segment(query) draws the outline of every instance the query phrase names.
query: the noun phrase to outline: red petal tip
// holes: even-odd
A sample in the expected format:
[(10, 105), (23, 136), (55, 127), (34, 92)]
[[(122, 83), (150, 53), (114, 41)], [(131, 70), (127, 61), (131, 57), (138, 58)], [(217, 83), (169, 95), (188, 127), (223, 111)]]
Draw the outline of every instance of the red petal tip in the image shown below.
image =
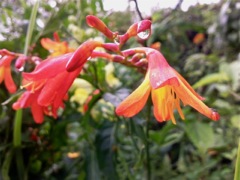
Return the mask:
[(214, 109), (211, 115), (211, 119), (215, 121), (218, 121), (220, 119), (220, 115), (218, 113), (218, 111), (217, 113)]

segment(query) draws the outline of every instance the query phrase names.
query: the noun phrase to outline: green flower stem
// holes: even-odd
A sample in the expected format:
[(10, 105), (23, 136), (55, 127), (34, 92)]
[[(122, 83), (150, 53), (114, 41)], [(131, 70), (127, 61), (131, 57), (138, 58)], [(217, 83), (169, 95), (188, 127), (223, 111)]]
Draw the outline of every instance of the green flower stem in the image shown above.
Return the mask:
[(24, 49), (24, 55), (27, 55), (28, 53), (29, 46), (31, 42), (33, 31), (35, 24), (36, 20), (37, 12), (39, 6), (39, 2), (38, 0), (35, 4), (31, 13), (29, 24), (27, 32), (27, 33)]
[[(22, 118), (22, 109), (20, 109), (16, 111), (15, 118), (13, 136), (13, 143), (14, 147), (18, 147), (21, 146), (21, 136)], [(38, 6), (39, 6), (39, 2), (38, 0), (35, 4), (31, 13), (31, 15), (27, 32), (26, 41), (25, 40), (24, 54), (27, 55), (30, 43), (32, 36), (33, 31), (36, 19)]]
[(1, 171), (2, 177), (4, 180), (10, 180), (9, 174), (9, 170), (13, 156), (13, 150), (11, 149), (6, 153), (5, 157), (2, 167)]
[(234, 180), (239, 180), (240, 178), (240, 139), (239, 137), (238, 149), (237, 158), (235, 168)]
[(20, 147), (21, 145), (21, 133), (22, 117), (22, 109), (18, 110), (17, 110), (15, 114), (14, 124), (13, 139), (13, 143), (14, 147)]
[(24, 167), (23, 156), (22, 151), (20, 147), (19, 147), (15, 148), (16, 166), (17, 165), (18, 176), (19, 180), (23, 180), (24, 178)]
[[(20, 180), (24, 178), (24, 166), (22, 154), (21, 145), (21, 138), (22, 132), (21, 134), (22, 122), (22, 109), (20, 109), (16, 111), (14, 120), (13, 141), (13, 145), (15, 149), (16, 161), (17, 168), (18, 172), (18, 175)], [(35, 25), (38, 7), (39, 6), (39, 2), (38, 0), (35, 4), (31, 13), (31, 15), (27, 32), (25, 44), (24, 49), (24, 55), (26, 55), (27, 57), (29, 46), (31, 42), (33, 31)]]
[(147, 180), (151, 180), (151, 163), (149, 149), (149, 132), (151, 116), (151, 102), (152, 101), (148, 100), (147, 109), (147, 118), (146, 133), (146, 139), (147, 137), (146, 146), (146, 158), (147, 174)]

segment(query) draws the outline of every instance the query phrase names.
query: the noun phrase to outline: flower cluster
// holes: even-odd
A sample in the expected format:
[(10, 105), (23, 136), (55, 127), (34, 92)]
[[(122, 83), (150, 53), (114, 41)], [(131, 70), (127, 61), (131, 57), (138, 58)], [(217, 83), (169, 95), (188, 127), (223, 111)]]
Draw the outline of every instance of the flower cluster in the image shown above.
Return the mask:
[[(205, 116), (215, 121), (219, 119), (219, 114), (215, 111), (204, 104), (203, 100), (180, 74), (170, 66), (164, 57), (159, 51), (159, 48), (139, 47), (125, 50), (121, 50), (123, 46), (130, 38), (135, 37), (146, 39), (151, 35), (151, 21), (147, 20), (141, 21), (130, 26), (126, 33), (121, 35), (117, 32), (112, 32), (101, 20), (94, 16), (90, 15), (86, 17), (87, 24), (91, 27), (96, 29), (108, 38), (113, 43), (105, 43), (94, 40), (89, 40), (81, 44), (76, 50), (69, 47), (67, 42), (61, 42), (57, 34), (54, 34), (54, 41), (45, 37), (41, 41), (42, 46), (51, 53), (47, 59), (37, 63), (35, 69), (31, 72), (22, 72), (22, 83), (21, 88), (25, 90), (13, 105), (13, 109), (30, 108), (36, 123), (42, 123), (45, 115), (57, 117), (58, 108), (64, 108), (64, 101), (68, 99), (68, 91), (71, 86), (82, 70), (84, 65), (89, 59), (99, 57), (104, 58), (111, 62), (120, 63), (127, 66), (137, 67), (143, 72), (145, 72), (145, 77), (141, 85), (116, 107), (116, 114), (120, 116), (131, 117), (139, 113), (146, 103), (150, 95), (152, 99), (154, 116), (159, 122), (171, 120), (175, 125), (174, 110), (177, 110), (181, 118), (184, 119), (184, 115), (181, 109), (181, 104), (191, 106)], [(16, 92), (16, 86), (11, 76), (11, 62), (17, 58), (15, 66), (21, 69), (28, 57), (10, 52), (5, 50), (0, 50), (0, 83), (4, 80), (6, 87), (10, 93)], [(99, 47), (106, 49), (109, 53), (95, 50)], [(85, 104), (86, 106), (92, 97), (90, 96)], [(35, 58), (29, 58), (33, 61)]]

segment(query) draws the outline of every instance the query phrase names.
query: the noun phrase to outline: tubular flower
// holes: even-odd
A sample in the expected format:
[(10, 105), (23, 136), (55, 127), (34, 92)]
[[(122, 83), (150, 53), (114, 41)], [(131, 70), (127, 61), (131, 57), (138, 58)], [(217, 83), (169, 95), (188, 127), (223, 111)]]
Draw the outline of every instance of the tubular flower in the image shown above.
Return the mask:
[[(65, 54), (57, 57), (49, 58), (43, 61), (37, 65), (33, 72), (29, 73), (23, 73), (23, 78), (22, 87), (27, 90), (18, 100), (13, 107), (15, 109), (30, 107), (32, 108), (32, 112), (34, 115), (34, 120), (39, 123), (43, 122), (43, 114), (50, 115), (56, 118), (56, 113), (59, 108), (63, 106), (63, 102), (66, 98), (68, 90), (72, 84), (74, 80), (79, 74), (83, 66), (94, 49), (101, 43), (93, 41), (89, 41), (81, 45), (76, 52), (72, 53)], [(70, 60), (73, 60), (74, 66), (69, 73), (66, 68), (66, 67)]]
[(5, 85), (7, 89), (10, 93), (15, 93), (17, 88), (16, 87), (16, 86), (13, 80), (11, 73), (11, 64), (12, 60), (16, 57), (13, 55), (8, 54), (10, 55), (5, 55), (0, 58), (0, 85), (4, 80)]
[(56, 114), (58, 109), (63, 106), (63, 100), (66, 100), (67, 92), (74, 80), (80, 72), (82, 68), (82, 65), (74, 70), (75, 71), (69, 72), (66, 71), (65, 67), (69, 59), (72, 55), (72, 53), (71, 53), (53, 58), (50, 58), (44, 61), (37, 65), (34, 71), (30, 73), (23, 73), (23, 78), (22, 87), (27, 90), (18, 100), (13, 106), (14, 109), (24, 108), (31, 107), (33, 115), (35, 122), (39, 123), (43, 122), (43, 114), (52, 116), (56, 118)]
[(41, 45), (51, 53), (49, 57), (54, 57), (71, 52), (75, 51), (74, 50), (74, 49), (69, 47), (67, 42), (66, 41), (62, 41), (62, 43), (59, 38), (57, 33), (54, 33), (54, 41), (48, 38), (42, 38), (41, 41)]
[(105, 24), (105, 23), (95, 16), (91, 15), (89, 15), (86, 17), (86, 21), (89, 26), (96, 29), (101, 32), (108, 38), (112, 40), (114, 40), (114, 39), (118, 34), (116, 32), (112, 32)]
[(160, 122), (166, 121), (171, 119), (174, 124), (176, 123), (173, 112), (176, 108), (181, 118), (184, 119), (184, 116), (180, 106), (182, 101), (184, 106), (189, 105), (191, 106), (202, 114), (211, 119), (216, 121), (220, 118), (218, 113), (208, 107), (202, 102), (203, 98), (197, 94), (184, 78), (176, 71), (171, 67), (169, 65), (163, 56), (159, 51), (153, 49), (147, 48), (140, 48), (145, 50), (147, 56), (148, 62), (148, 69), (144, 80), (140, 86), (131, 94), (117, 107), (116, 112), (117, 115), (121, 115), (127, 117), (131, 117), (137, 114), (144, 106), (150, 94), (152, 99), (154, 108), (153, 109), (155, 118)]
[(77, 67), (82, 66), (90, 57), (91, 59), (91, 55), (94, 49), (98, 47), (102, 47), (104, 45), (100, 42), (92, 40), (88, 40), (79, 46), (78, 48), (73, 54), (66, 65), (66, 70), (70, 72), (75, 70)]
[[(29, 91), (25, 91), (20, 97), (17, 102), (16, 101), (13, 105), (13, 109), (17, 110), (23, 108), (31, 108), (31, 111), (35, 122), (39, 124), (43, 123), (44, 115), (45, 114), (49, 116), (53, 116), (55, 118), (57, 117), (57, 113), (58, 107), (48, 106), (42, 106), (38, 104), (38, 98), (41, 91), (42, 90), (39, 90), (33, 93)], [(63, 102), (60, 106), (63, 108), (64, 107)]]
[[(23, 87), (24, 87), (29, 91), (33, 93), (41, 88), (41, 92), (39, 94), (38, 99), (38, 103), (43, 106), (48, 106), (52, 104), (53, 104), (54, 107), (58, 107), (61, 103), (65, 96), (68, 90), (72, 84), (74, 80), (78, 75), (80, 72), (82, 68), (82, 66), (81, 66), (77, 68), (73, 71), (68, 73), (65, 69), (66, 64), (72, 54), (68, 54), (51, 59), (48, 59), (39, 64), (33, 72), (29, 73), (23, 73), (24, 82)], [(59, 68), (54, 68), (57, 67)]]

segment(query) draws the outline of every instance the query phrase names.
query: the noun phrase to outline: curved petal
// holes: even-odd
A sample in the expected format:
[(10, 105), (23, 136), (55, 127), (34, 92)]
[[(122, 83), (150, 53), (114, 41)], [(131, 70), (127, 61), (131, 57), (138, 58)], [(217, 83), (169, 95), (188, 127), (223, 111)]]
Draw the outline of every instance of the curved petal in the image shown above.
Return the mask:
[(151, 50), (147, 55), (148, 62), (148, 68), (150, 72), (150, 79), (151, 85), (154, 89), (167, 85), (178, 86), (179, 84), (178, 79), (175, 73), (169, 65), (161, 53), (155, 50)]
[(23, 93), (15, 103), (13, 103), (12, 108), (15, 110), (22, 109), (20, 108), (25, 108), (29, 106), (30, 106), (28, 102), (30, 95), (31, 95), (29, 91), (27, 91)]
[(58, 97), (59, 97), (61, 98), (56, 98), (53, 103), (53, 108), (56, 108), (54, 109), (61, 107), (63, 104), (62, 100), (66, 100), (67, 96), (67, 93), (69, 89), (73, 83), (73, 82), (75, 79), (79, 74), (82, 69), (82, 67), (81, 67), (77, 69), (76, 70), (69, 74), (68, 79), (67, 81), (63, 81), (61, 87), (58, 92)]
[(91, 15), (87, 15), (89, 16), (86, 16), (86, 21), (89, 26), (94, 28), (101, 32), (107, 37), (110, 39), (113, 39), (115, 35), (105, 24), (105, 23), (95, 16)]
[(35, 104), (34, 102), (31, 106), (31, 111), (35, 122), (39, 124), (41, 124), (43, 121), (44, 120), (43, 107), (42, 107), (35, 102)]
[(175, 69), (172, 68), (172, 69), (176, 74), (177, 76), (188, 89), (196, 96), (201, 100), (204, 100), (204, 98), (199, 95), (191, 86)]
[(50, 58), (46, 60), (41, 62), (35, 69), (33, 72), (27, 73), (23, 73), (23, 77), (28, 80), (35, 80), (51, 78), (64, 71), (65, 71), (65, 67), (67, 63), (68, 59), (69, 60), (73, 53), (69, 53), (67, 54), (53, 58)]
[(168, 97), (167, 91), (168, 91), (167, 87), (161, 87), (163, 88), (153, 89), (151, 93), (153, 105), (154, 107), (154, 115), (156, 119), (160, 122), (162, 122), (168, 120), (169, 120), (170, 117), (168, 108), (167, 107), (167, 95)]
[(10, 65), (12, 61), (15, 57), (16, 56), (5, 55), (7, 56), (2, 56), (4, 57), (0, 58), (0, 66), (6, 66), (4, 67), (10, 66)]
[(120, 104), (116, 109), (116, 113), (117, 115), (121, 115), (127, 117), (131, 117), (137, 114), (144, 106), (145, 105), (150, 93), (151, 89), (150, 83), (147, 75), (145, 79), (140, 86), (123, 101)]
[(3, 82), (5, 73), (4, 70), (5, 72), (5, 67), (0, 67), (0, 84)]
[(11, 93), (15, 93), (17, 89), (17, 88), (12, 78), (11, 71), (10, 67), (6, 68), (5, 67), (5, 71), (4, 75), (5, 73), (4, 77), (5, 75), (4, 82), (5, 83), (7, 90)]
[(96, 47), (99, 47), (103, 44), (100, 42), (92, 40), (88, 40), (79, 46), (78, 48), (73, 54), (67, 63), (66, 67), (67, 71), (71, 72), (75, 70), (84, 64), (91, 55), (93, 51)]
[(216, 121), (217, 120), (220, 118), (217, 112), (216, 112), (212, 109), (207, 106), (200, 100), (198, 96), (197, 96), (186, 86), (185, 85), (181, 80), (179, 80), (180, 86), (176, 87), (173, 87), (177, 95), (182, 101), (185, 105), (189, 105), (191, 106), (199, 112), (209, 118)]
[(48, 50), (52, 50), (55, 49), (56, 45), (57, 47), (59, 43), (52, 40), (48, 38), (42, 38), (40, 42), (43, 47)]
[(14, 107), (12, 108), (16, 110), (18, 109), (31, 107), (32, 104), (37, 101), (37, 97), (39, 96), (39, 92), (41, 91), (34, 92), (36, 93), (32, 93), (29, 91), (25, 91), (20, 97), (17, 101), (17, 102), (14, 103), (12, 107)]
[(82, 68), (83, 67), (81, 67), (76, 70), (70, 73), (66, 71), (60, 74), (54, 78), (49, 79), (45, 84), (38, 98), (38, 103), (43, 106), (48, 106), (54, 103), (54, 107), (59, 107), (59, 106), (61, 103), (68, 90), (72, 84), (74, 80), (80, 72)]

